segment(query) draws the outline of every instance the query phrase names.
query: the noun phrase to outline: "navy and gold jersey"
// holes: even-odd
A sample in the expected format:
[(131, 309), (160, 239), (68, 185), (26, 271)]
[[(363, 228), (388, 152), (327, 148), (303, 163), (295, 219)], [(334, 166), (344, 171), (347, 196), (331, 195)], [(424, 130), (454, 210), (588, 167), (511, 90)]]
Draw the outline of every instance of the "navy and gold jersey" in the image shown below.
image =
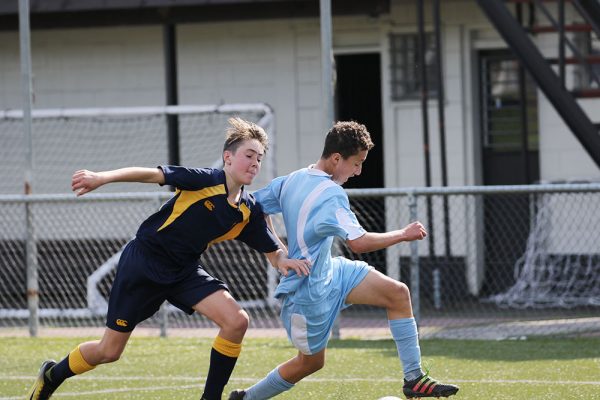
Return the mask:
[(278, 245), (267, 226), (261, 206), (255, 200), (253, 196), (243, 189), (237, 206), (230, 204), (227, 199), (228, 196), (225, 171), (219, 169), (205, 168), (198, 169), (175, 166), (160, 166), (164, 174), (165, 184), (176, 187), (176, 194), (164, 204), (159, 211), (152, 215), (141, 224), (136, 236), (137, 240), (147, 249), (162, 260), (164, 265), (173, 270), (197, 266), (200, 255), (212, 244), (231, 239), (241, 240), (259, 252), (265, 253), (277, 250)]

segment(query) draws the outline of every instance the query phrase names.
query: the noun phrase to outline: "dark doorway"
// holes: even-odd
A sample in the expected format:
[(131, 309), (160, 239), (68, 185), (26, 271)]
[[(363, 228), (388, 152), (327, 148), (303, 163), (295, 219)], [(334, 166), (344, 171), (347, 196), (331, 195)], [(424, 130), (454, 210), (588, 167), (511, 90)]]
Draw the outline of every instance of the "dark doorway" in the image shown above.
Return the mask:
[[(336, 56), (337, 79), (335, 96), (336, 100), (336, 120), (353, 120), (365, 125), (370, 133), (375, 146), (369, 153), (363, 167), (361, 175), (351, 178), (343, 187), (348, 188), (380, 188), (384, 186), (383, 156), (383, 133), (382, 118), (380, 56), (377, 52), (364, 54), (342, 55)], [(382, 232), (386, 230), (385, 217), (385, 200), (381, 197), (350, 199), (351, 206), (361, 224), (367, 231)], [(386, 260), (386, 254), (384, 250), (353, 256), (346, 247), (346, 256), (357, 259), (362, 259), (379, 270), (385, 272)]]
[(336, 86), (336, 120), (353, 120), (364, 124), (369, 131), (375, 146), (369, 153), (360, 176), (351, 179), (343, 186), (347, 188), (380, 188), (384, 186), (383, 165), (383, 148), (381, 90), (380, 55), (376, 53), (369, 53), (365, 54), (341, 55), (336, 56), (337, 81)]
[[(539, 178), (537, 89), (532, 79), (519, 67), (519, 63), (511, 52), (505, 50), (485, 51), (479, 53), (479, 102), (480, 106), (482, 155), (481, 165), (484, 185), (517, 185), (535, 183)], [(524, 253), (529, 232), (532, 215), (532, 199), (530, 195), (512, 195), (490, 195), (484, 197), (484, 253), (486, 270), (483, 292), (487, 294), (502, 292), (514, 284), (514, 273), (515, 263)]]

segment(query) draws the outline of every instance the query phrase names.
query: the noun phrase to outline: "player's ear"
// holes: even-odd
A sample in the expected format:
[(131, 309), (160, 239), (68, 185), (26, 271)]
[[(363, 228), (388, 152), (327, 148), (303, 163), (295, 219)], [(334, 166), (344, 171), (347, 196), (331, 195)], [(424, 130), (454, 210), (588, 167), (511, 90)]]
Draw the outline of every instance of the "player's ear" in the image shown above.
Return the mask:
[(342, 159), (342, 155), (339, 153), (333, 153), (331, 156), (331, 160), (333, 161), (334, 165), (337, 165), (341, 160)]
[(223, 153), (223, 161), (224, 165), (230, 165), (231, 163), (231, 158), (233, 155), (233, 153), (229, 150), (225, 150)]

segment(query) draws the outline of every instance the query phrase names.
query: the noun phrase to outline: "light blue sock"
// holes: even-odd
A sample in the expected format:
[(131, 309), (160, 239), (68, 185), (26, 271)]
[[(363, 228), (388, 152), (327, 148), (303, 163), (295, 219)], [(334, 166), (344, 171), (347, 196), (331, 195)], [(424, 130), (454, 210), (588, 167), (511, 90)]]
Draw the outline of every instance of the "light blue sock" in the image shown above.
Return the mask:
[(418, 333), (415, 318), (402, 318), (404, 319), (388, 320), (392, 335), (397, 347), (398, 352), (402, 365), (405, 379), (409, 381), (413, 380), (422, 375), (421, 364), (421, 356), (418, 338)]
[(288, 382), (282, 378), (278, 371), (278, 368), (275, 368), (263, 379), (245, 391), (244, 400), (259, 400), (268, 399), (276, 396), (281, 393), (291, 389), (295, 385)]

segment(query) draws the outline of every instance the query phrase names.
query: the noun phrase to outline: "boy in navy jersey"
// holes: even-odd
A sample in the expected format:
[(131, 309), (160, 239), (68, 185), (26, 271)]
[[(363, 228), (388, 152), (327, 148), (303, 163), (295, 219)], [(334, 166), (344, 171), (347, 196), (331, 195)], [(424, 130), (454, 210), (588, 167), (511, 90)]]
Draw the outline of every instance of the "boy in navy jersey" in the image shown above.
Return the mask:
[(28, 399), (48, 399), (60, 384), (69, 377), (89, 371), (100, 364), (113, 362), (119, 359), (135, 326), (155, 314), (165, 300), (189, 314), (197, 312), (209, 318), (220, 327), (211, 352), (209, 369), (202, 399), (209, 400), (220, 400), (241, 350), (241, 343), (250, 318), (229, 293), (226, 285), (206, 272), (198, 263), (198, 259), (208, 246), (221, 241), (235, 239), (240, 240), (256, 250), (265, 253), (272, 265), (285, 276), (289, 270), (302, 275), (308, 274), (308, 261), (290, 260), (268, 228), (261, 207), (245, 189), (259, 172), (262, 158), (267, 148), (267, 134), (256, 124), (232, 117), (223, 150), (224, 169), (195, 169), (176, 166), (161, 166), (157, 168), (134, 167), (102, 172), (79, 170), (72, 177), (72, 189), (80, 196), (110, 182), (140, 182), (172, 185), (177, 189), (175, 195), (155, 213), (142, 223), (134, 239), (125, 246), (120, 259), (110, 295), (105, 332), (101, 340), (82, 343), (59, 363), (49, 360), (42, 364), (38, 378), (30, 391)]

